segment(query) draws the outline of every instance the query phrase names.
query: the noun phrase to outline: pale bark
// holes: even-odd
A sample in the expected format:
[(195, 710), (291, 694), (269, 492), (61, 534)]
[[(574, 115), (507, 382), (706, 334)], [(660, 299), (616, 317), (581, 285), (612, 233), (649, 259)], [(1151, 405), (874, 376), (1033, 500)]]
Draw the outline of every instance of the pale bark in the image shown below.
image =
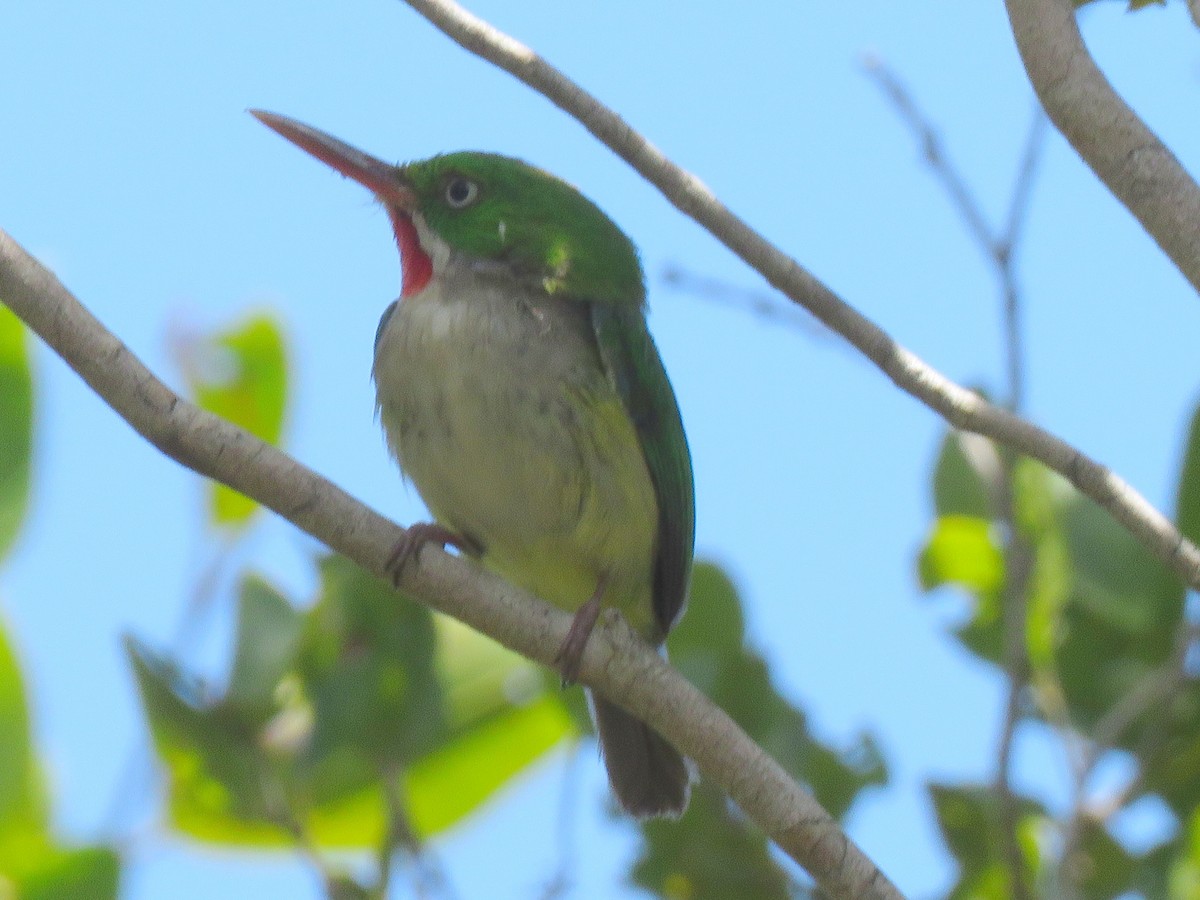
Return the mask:
[(1195, 289), (1200, 290), (1200, 189), (1173, 154), (1118, 95), (1093, 60), (1082, 38), (1072, 0), (1005, 0), (1011, 27), (1030, 81), (1052, 122), (1107, 188), (1130, 211)]

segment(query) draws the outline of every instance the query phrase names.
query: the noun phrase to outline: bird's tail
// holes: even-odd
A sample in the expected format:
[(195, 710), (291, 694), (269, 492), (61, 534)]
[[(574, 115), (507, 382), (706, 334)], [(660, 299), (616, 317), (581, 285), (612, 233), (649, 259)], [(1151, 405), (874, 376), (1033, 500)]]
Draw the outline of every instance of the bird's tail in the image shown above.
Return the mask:
[(638, 819), (665, 817), (678, 818), (687, 806), (692, 778), (692, 768), (676, 749), (647, 724), (619, 707), (591, 693), (592, 708), (611, 786), (623, 808)]

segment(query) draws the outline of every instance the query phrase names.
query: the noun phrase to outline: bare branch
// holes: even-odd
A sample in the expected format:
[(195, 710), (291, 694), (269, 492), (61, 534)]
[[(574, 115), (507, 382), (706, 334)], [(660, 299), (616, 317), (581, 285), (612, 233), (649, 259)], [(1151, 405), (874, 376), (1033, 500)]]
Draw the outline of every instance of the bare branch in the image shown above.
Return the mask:
[[(380, 577), (402, 530), (277, 449), (183, 399), (161, 382), (49, 273), (0, 230), (0, 298), (134, 428), (161, 451), (194, 471), (215, 479), (269, 507), (301, 529)], [(835, 896), (896, 900), (900, 893), (822, 807), (724, 713), (666, 663), (616, 615), (603, 615), (583, 654), (580, 680), (650, 723), (689, 757), (745, 811), (781, 849), (809, 872)], [(418, 566), (406, 567), (400, 587), (412, 596), (482, 632), (524, 656), (550, 666), (567, 632), (571, 617), (473, 565), (427, 547)]]
[(1039, 107), (1032, 116), (1016, 179), (1010, 200), (1009, 212), (1001, 239), (1002, 243), (1007, 249), (1009, 258), (1013, 256), (1023, 234), (1023, 230), (1032, 194), (1032, 189), (1045, 140), (1047, 128), (1047, 118)]
[(896, 75), (877, 56), (868, 56), (864, 61), (864, 69), (878, 84), (913, 133), (922, 149), (925, 161), (941, 183), (970, 233), (993, 266), (1001, 289), (1005, 322), (1005, 345), (1007, 361), (1008, 396), (1007, 407), (1014, 412), (1021, 410), (1024, 393), (1024, 357), (1020, 331), (1020, 294), (1015, 271), (1015, 251), (1020, 239), (1044, 138), (1045, 119), (1040, 110), (1036, 111), (1025, 145), (1012, 194), (1005, 230), (999, 233), (989, 225), (981, 205), (947, 155), (937, 131)]
[(1063, 440), (1021, 418), (995, 406), (951, 380), (903, 347), (728, 209), (697, 178), (676, 165), (614, 113), (526, 47), (447, 0), (405, 0), (411, 6), (460, 45), (510, 73), (561, 107), (665, 195), (680, 211), (697, 221), (781, 292), (805, 308), (862, 352), (901, 388), (943, 416), (953, 426), (990, 437), (1049, 466), (1107, 510), (1143, 544), (1193, 588), (1200, 589), (1200, 549), (1183, 537), (1170, 521), (1123, 479)]
[(897, 77), (878, 56), (870, 55), (863, 60), (864, 69), (876, 82), (918, 140), (925, 161), (938, 178), (976, 241), (988, 256), (994, 257), (997, 240), (982, 211), (963, 178), (952, 164), (944, 151), (940, 137), (928, 118), (921, 113), (911, 95)]
[(1200, 288), (1200, 189), (1170, 151), (1115, 92), (1090, 55), (1080, 33), (1072, 0), (1005, 0), (1011, 27), (1029, 79), (1051, 120), (1097, 176), (1140, 223), (1196, 290)]

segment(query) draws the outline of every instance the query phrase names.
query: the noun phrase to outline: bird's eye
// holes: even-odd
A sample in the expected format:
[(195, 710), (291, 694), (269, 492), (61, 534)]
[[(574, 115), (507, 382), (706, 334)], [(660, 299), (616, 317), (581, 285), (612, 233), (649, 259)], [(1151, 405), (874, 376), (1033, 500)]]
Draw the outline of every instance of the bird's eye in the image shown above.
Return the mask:
[(445, 188), (445, 198), (448, 205), (455, 209), (461, 209), (473, 204), (479, 195), (478, 185), (473, 181), (461, 176), (455, 176), (448, 181)]

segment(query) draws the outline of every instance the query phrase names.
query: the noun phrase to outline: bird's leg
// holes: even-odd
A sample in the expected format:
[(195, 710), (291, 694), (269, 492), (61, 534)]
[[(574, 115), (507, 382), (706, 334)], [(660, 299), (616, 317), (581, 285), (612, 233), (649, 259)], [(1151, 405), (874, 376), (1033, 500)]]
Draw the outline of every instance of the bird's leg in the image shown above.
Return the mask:
[(610, 580), (607, 574), (601, 577), (594, 593), (576, 612), (566, 636), (560, 646), (554, 662), (560, 669), (563, 687), (569, 686), (577, 680), (584, 650), (602, 609), (602, 599)]
[(385, 565), (385, 571), (390, 575), (394, 586), (398, 586), (401, 575), (405, 566), (419, 555), (421, 549), (427, 544), (433, 543), (444, 549), (450, 545), (465, 553), (478, 555), (479, 549), (471, 539), (458, 535), (437, 523), (429, 522), (415, 523), (404, 531), (403, 535), (395, 545)]

